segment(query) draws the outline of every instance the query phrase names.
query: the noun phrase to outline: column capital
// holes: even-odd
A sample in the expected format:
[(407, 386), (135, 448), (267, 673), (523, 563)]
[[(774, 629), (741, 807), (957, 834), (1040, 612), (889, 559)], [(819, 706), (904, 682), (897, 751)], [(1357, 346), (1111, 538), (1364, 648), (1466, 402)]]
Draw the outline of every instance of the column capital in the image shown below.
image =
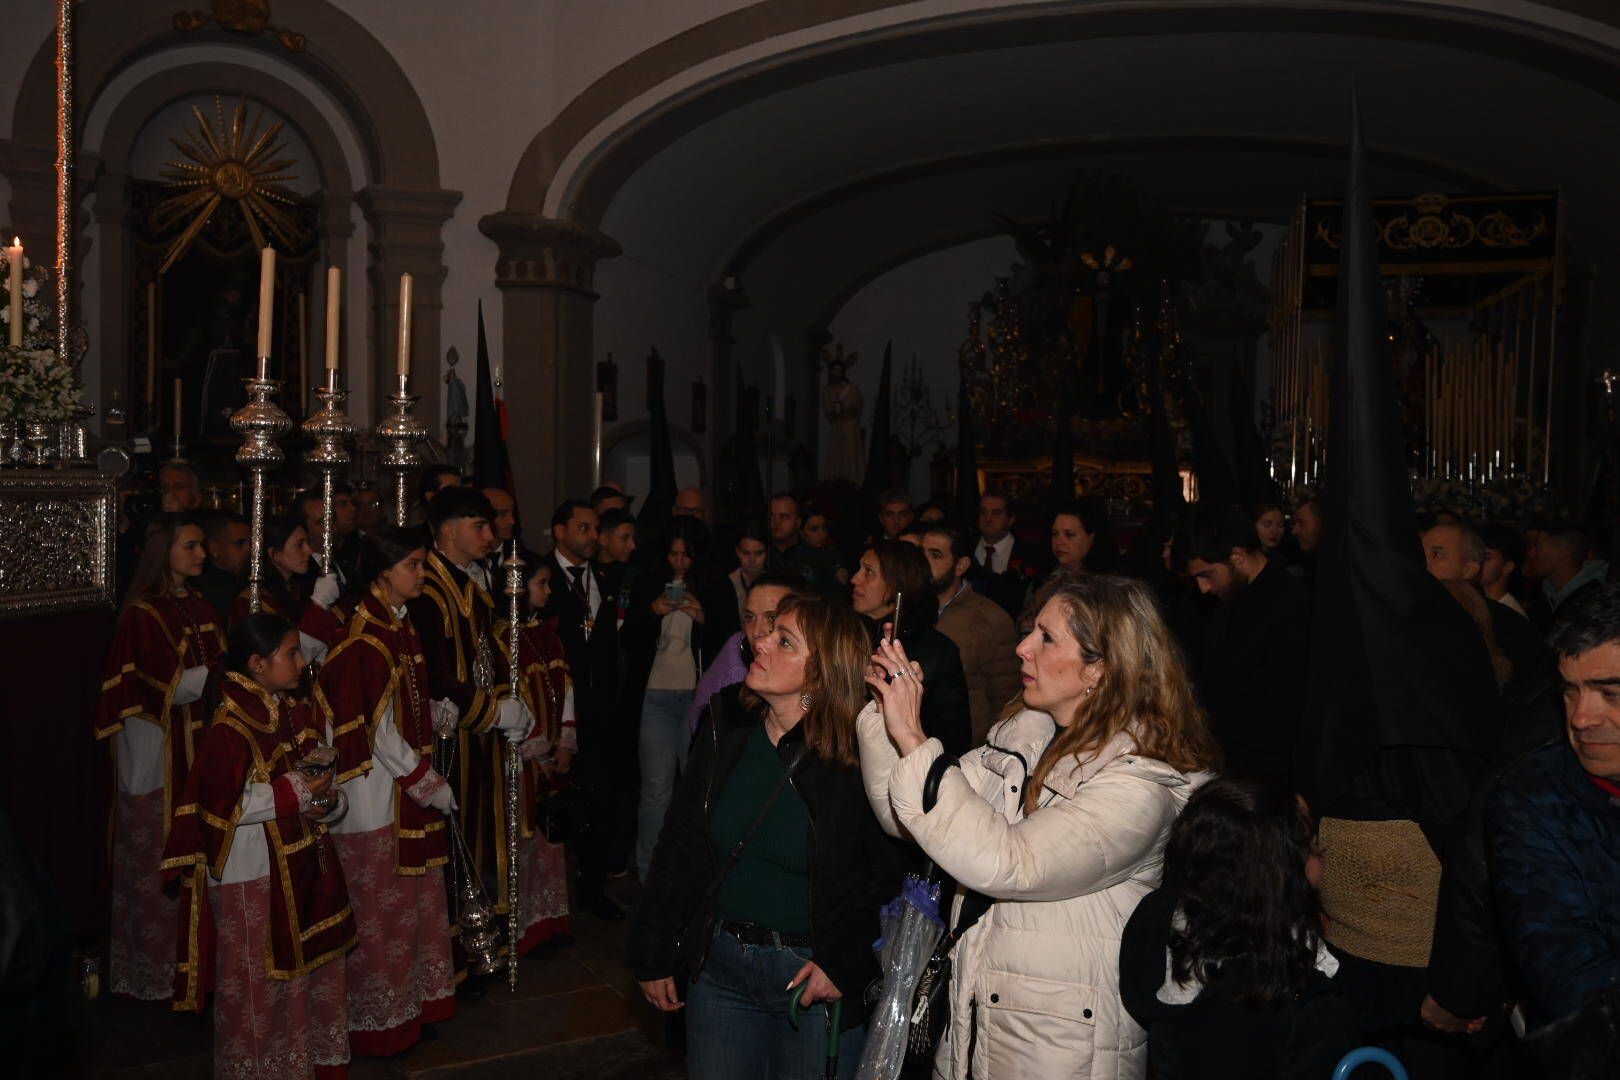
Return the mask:
[(569, 221), (516, 211), (503, 211), (484, 216), (479, 223), (480, 231), (496, 243), (499, 251), (496, 268), (496, 284), (502, 288), (559, 288), (584, 294), (594, 299), (593, 283), (595, 265), (600, 259), (616, 257), (623, 251), (617, 241), (591, 228)]

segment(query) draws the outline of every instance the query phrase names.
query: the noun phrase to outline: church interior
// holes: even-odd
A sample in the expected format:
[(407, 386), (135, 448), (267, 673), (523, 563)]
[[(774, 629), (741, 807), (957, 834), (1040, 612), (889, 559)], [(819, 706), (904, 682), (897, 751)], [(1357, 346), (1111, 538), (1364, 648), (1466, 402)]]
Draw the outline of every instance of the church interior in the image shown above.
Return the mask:
[[(0, 788), (17, 840), (49, 877), (88, 981), (107, 908), (108, 759), (89, 729), (116, 610), (118, 534), (157, 506), (164, 463), (190, 464), (206, 510), (276, 511), (324, 474), (403, 512), (424, 463), (469, 474), (497, 424), (531, 546), (558, 504), (608, 484), (645, 496), (672, 464), (677, 486), (703, 489), (713, 524), (734, 526), (768, 491), (793, 490), (831, 507), (874, 485), (954, 506), (966, 482), (1036, 504), (1059, 493), (1100, 500), (1123, 541), (1150, 520), (1156, 498), (1153, 425), (1166, 420), (1184, 501), (1221, 493), (1296, 502), (1318, 483), (1326, 455), (1349, 112), (1358, 102), (1414, 501), (1511, 521), (1580, 513), (1610, 493), (1620, 346), (1620, 7), (1600, 0), (1059, 0), (476, 0), (456, 5), (370, 0), (9, 0), (0, 14), (0, 218), (10, 347), (0, 399), (0, 724), (32, 779)], [(582, 931), (573, 951), (526, 960), (522, 996), (400, 1057), (355, 1064), (355, 1076), (680, 1075), (607, 936)], [(209, 1066), (206, 1029), (89, 997), (75, 1004), (60, 1075), (200, 1077)]]

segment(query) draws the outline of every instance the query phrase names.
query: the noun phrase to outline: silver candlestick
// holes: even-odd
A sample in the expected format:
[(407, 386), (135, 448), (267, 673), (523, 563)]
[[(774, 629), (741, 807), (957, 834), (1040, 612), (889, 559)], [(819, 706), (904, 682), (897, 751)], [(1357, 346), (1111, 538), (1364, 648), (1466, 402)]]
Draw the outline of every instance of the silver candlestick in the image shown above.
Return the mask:
[(419, 398), (409, 393), (407, 376), (400, 375), (397, 390), (386, 398), (393, 411), (376, 425), (376, 436), (388, 447), (378, 464), (394, 474), (395, 524), (402, 527), (407, 524), (410, 499), (410, 478), (420, 461), (414, 446), (427, 438), (427, 429), (412, 413), (412, 408)]
[(235, 456), (237, 464), (249, 470), (252, 477), (251, 511), (250, 515), (251, 543), (249, 573), (249, 604), (251, 613), (260, 611), (266, 492), (266, 474), (284, 463), (284, 455), (276, 440), (290, 431), (293, 422), (273, 399), (280, 389), (280, 381), (268, 378), (268, 356), (259, 356), (256, 377), (244, 379), (249, 401), (231, 417), (231, 428), (243, 436), (243, 442)]
[(334, 490), (336, 473), (351, 461), (345, 445), (354, 433), (354, 426), (344, 411), (347, 392), (337, 386), (337, 370), (328, 368), (326, 372), (326, 385), (313, 390), (322, 407), (302, 423), (302, 431), (313, 440), (313, 448), (305, 454), (305, 462), (319, 470), (322, 476), (323, 507), (320, 556), (323, 572), (333, 573), (333, 554)]

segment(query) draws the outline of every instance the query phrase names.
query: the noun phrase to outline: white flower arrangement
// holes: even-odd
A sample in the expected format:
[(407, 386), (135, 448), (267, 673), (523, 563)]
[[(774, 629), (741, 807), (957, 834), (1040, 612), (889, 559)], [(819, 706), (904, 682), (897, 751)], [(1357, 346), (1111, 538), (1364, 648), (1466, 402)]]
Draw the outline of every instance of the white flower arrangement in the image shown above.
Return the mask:
[(48, 349), (0, 347), (0, 422), (61, 422), (70, 419), (79, 401), (80, 387), (71, 367), (60, 360), (54, 351)]

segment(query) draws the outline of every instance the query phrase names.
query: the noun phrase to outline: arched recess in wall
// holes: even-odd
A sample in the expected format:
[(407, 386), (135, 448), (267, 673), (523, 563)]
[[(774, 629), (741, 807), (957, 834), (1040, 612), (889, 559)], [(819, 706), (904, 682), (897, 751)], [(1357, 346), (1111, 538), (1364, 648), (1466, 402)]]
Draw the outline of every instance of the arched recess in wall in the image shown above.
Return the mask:
[[(616, 426), (609, 437), (605, 439), (602, 451), (602, 479), (626, 484), (626, 489), (643, 501), (647, 493), (647, 460), (650, 454), (650, 424), (646, 421), (635, 421)], [(711, 487), (702, 440), (685, 429), (671, 426), (670, 433), (675, 459), (678, 486), (695, 484), (706, 489)]]
[[(76, 133), (80, 141), (79, 198), (95, 193), (98, 226), (119, 215), (131, 141), (146, 119), (170, 102), (197, 93), (247, 94), (288, 118), (320, 158), (328, 242), (350, 234), (351, 205), (359, 205), (367, 224), (366, 304), (345, 317), (370, 329), (361, 339), (386, 344), (397, 315), (397, 276), (408, 271), (416, 278), (414, 347), (418, 355), (436, 357), (439, 351), (440, 291), (444, 277), (441, 231), (461, 196), (440, 188), (437, 143), (419, 97), (393, 56), (357, 21), (326, 0), (281, 0), (276, 7), (276, 21), (307, 36), (303, 52), (288, 51), (272, 36), (251, 37), (211, 29), (182, 34), (173, 27), (172, 12), (110, 0), (84, 0), (76, 6)], [(43, 40), (22, 81), (14, 114), (13, 137), (0, 151), (13, 191), (11, 218), (20, 227), (47, 238), (55, 200), (50, 178), (54, 129), (53, 39)], [(360, 370), (371, 372), (367, 397), (375, 403), (392, 380), (375, 343)], [(99, 317), (91, 335), (108, 344), (119, 340), (127, 313), (113, 303)], [(440, 387), (437, 378), (417, 378), (412, 389), (424, 398), (418, 412), (437, 427)], [(121, 281), (127, 269), (109, 242), (94, 288)], [(107, 111), (109, 90), (122, 94), (111, 106), (117, 122), (93, 125), (104, 137), (94, 147), (86, 142), (88, 117)], [(128, 357), (116, 353), (103, 357), (103, 386), (122, 377)], [(126, 89), (116, 81), (137, 64), (153, 75)], [(222, 50), (248, 50), (255, 62), (238, 65), (218, 60)], [(358, 168), (337, 146), (346, 140), (359, 149)], [(344, 244), (332, 243), (328, 250), (339, 263)], [(108, 333), (108, 320), (119, 320), (117, 332)], [(340, 117), (341, 132), (326, 117)], [(210, 57), (194, 63), (188, 54)]]

